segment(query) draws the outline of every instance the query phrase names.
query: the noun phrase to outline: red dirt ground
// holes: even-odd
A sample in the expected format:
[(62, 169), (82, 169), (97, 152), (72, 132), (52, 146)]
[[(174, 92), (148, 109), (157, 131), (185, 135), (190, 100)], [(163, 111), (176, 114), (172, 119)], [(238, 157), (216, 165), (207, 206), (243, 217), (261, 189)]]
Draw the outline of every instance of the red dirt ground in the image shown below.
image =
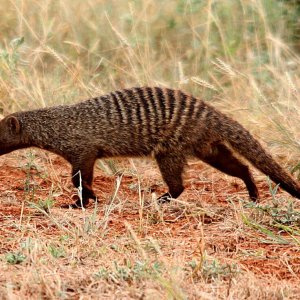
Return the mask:
[[(247, 200), (247, 194), (243, 184), (238, 180), (228, 177), (207, 167), (200, 162), (192, 162), (186, 173), (186, 189), (180, 200), (192, 205), (190, 209), (185, 210), (179, 207), (174, 206), (164, 212), (164, 223), (156, 222), (153, 215), (153, 222), (145, 225), (145, 229), (139, 234), (142, 236), (148, 234), (163, 241), (169, 242), (170, 238), (185, 237), (185, 242), (181, 245), (174, 244), (174, 251), (185, 251), (191, 258), (199, 249), (200, 229), (202, 225), (205, 248), (208, 254), (223, 261), (237, 261), (244, 270), (248, 270), (259, 276), (271, 276), (283, 280), (295, 281), (300, 279), (300, 264), (299, 247), (294, 246), (263, 242), (264, 235), (250, 229), (246, 232), (237, 233), (233, 208), (226, 199), (229, 195), (233, 195), (233, 201), (238, 206), (237, 196)], [(21, 213), (25, 215), (36, 214), (26, 203), (22, 212), (22, 201), (28, 198), (28, 192), (24, 191), (27, 175), (31, 174), (31, 185), (34, 178), (36, 188), (35, 199), (44, 199), (48, 197), (51, 189), (55, 199), (54, 209), (60, 209), (61, 204), (72, 203), (72, 196), (76, 194), (72, 186), (69, 174), (70, 166), (62, 159), (54, 155), (38, 155), (34, 163), (42, 169), (26, 171), (25, 163), (20, 166), (26, 159), (11, 155), (6, 158), (1, 158), (0, 165), (0, 222), (3, 223), (6, 219), (19, 220)], [(126, 172), (122, 177), (121, 185), (117, 195), (124, 203), (121, 210), (114, 210), (109, 226), (114, 236), (122, 236), (126, 231), (124, 220), (131, 224), (138, 224), (140, 211), (138, 184), (138, 176), (133, 176)], [(141, 192), (145, 195), (145, 207), (151, 198), (150, 187), (158, 195), (166, 189), (157, 170), (152, 163), (142, 163), (138, 168), (142, 187), (149, 187)], [(116, 176), (105, 175), (100, 169), (96, 167), (94, 179), (94, 188), (100, 200), (99, 205), (104, 201), (108, 202), (115, 188)], [(56, 233), (56, 225), (50, 226), (43, 221), (43, 216), (37, 216), (35, 220), (37, 228), (47, 226), (49, 236)], [(262, 198), (270, 197), (268, 186), (265, 181), (259, 181), (259, 188)], [(211, 214), (203, 213), (202, 218), (192, 212), (197, 208), (212, 212)], [(4, 232), (0, 226), (0, 234), (2, 238), (8, 234), (8, 230), (14, 231), (16, 229), (6, 227)], [(168, 226), (168, 236), (161, 230), (162, 226)], [(225, 225), (224, 221), (231, 218), (234, 221)], [(246, 254), (260, 253), (260, 255), (246, 255)], [(10, 250), (0, 248), (1, 252)], [(48, 176), (41, 176), (41, 172)], [(261, 178), (256, 174), (255, 178)]]

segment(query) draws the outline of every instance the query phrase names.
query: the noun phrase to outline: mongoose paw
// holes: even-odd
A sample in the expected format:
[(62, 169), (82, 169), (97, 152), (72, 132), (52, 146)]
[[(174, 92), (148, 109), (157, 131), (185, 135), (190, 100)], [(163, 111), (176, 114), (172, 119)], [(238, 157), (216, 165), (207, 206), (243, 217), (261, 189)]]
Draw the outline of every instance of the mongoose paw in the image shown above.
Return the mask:
[(256, 187), (253, 191), (250, 192), (252, 193), (249, 193), (250, 198), (253, 202), (258, 203), (259, 201), (259, 193)]
[(168, 193), (166, 193), (164, 194), (157, 199), (158, 203), (158, 204), (162, 204), (169, 203), (170, 202), (172, 198), (170, 194)]
[(65, 204), (60, 207), (63, 208), (68, 209), (70, 208), (75, 209), (79, 209), (86, 208), (89, 203), (89, 199), (84, 199), (86, 198), (80, 199), (77, 195), (73, 195), (72, 198), (73, 199), (75, 200), (75, 203), (69, 204)]
[(78, 203), (75, 203), (71, 204), (64, 204), (60, 206), (61, 208), (66, 209), (71, 209), (69, 208), (76, 209), (81, 209), (85, 207), (83, 205), (83, 207), (77, 204)]
[(258, 203), (259, 201), (259, 197), (257, 196), (250, 196), (250, 200), (255, 203)]
[(69, 207), (73, 209), (83, 209), (87, 206), (83, 205), (84, 206), (79, 205), (76, 201), (76, 203), (70, 204)]

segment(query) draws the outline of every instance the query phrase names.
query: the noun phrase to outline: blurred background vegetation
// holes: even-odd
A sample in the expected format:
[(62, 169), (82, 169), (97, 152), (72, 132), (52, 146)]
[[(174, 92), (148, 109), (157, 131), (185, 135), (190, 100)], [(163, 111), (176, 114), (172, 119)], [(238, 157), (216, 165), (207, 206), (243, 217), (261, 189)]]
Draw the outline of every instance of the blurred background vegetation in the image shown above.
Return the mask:
[(73, 103), (120, 88), (141, 85), (157, 85), (178, 88), (204, 99), (241, 122), (255, 135), (265, 142), (277, 155), (281, 155), (294, 166), (300, 153), (299, 135), (300, 97), (300, 56), (300, 1), (260, 0), (172, 0), (166, 1), (135, 0), (131, 1), (115, 0), (43, 0), (1, 0), (0, 11), (0, 112), (3, 116), (14, 111), (59, 104)]

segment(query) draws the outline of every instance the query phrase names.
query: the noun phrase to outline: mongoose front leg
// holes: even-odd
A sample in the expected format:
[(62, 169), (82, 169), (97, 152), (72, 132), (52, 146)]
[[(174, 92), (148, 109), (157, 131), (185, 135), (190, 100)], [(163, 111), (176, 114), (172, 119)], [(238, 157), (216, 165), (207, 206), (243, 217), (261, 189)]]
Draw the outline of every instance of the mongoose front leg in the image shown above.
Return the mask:
[(89, 199), (93, 199), (96, 200), (96, 197), (92, 189), (92, 179), (84, 177), (82, 174), (81, 170), (72, 170), (72, 181), (75, 187), (80, 190), (81, 188), (81, 195), (76, 197), (77, 199), (75, 203), (70, 206), (73, 208), (78, 208), (85, 207), (89, 204)]
[(234, 156), (233, 152), (225, 145), (221, 143), (211, 144), (211, 152), (208, 154), (204, 154), (200, 151), (195, 150), (197, 157), (213, 167), (231, 176), (237, 177), (243, 180), (246, 186), (251, 200), (253, 201), (257, 201), (259, 197), (259, 193), (254, 181), (253, 177), (250, 171), (248, 166), (242, 163), (238, 158)]
[(165, 203), (170, 201), (170, 198), (176, 198), (183, 192), (184, 188), (183, 184), (182, 175), (184, 167), (186, 160), (182, 155), (170, 154), (156, 154), (156, 160), (163, 178), (169, 189), (169, 191), (158, 198), (158, 203)]
[(81, 164), (77, 162), (72, 164), (73, 165), (72, 174), (72, 181), (75, 187), (80, 190), (81, 188), (81, 195), (77, 197), (77, 198), (76, 202), (70, 207), (75, 208), (87, 207), (90, 198), (96, 200), (96, 196), (93, 191), (92, 187), (93, 177), (93, 170), (95, 159), (90, 159), (86, 158), (85, 160), (84, 158), (84, 163), (81, 163)]

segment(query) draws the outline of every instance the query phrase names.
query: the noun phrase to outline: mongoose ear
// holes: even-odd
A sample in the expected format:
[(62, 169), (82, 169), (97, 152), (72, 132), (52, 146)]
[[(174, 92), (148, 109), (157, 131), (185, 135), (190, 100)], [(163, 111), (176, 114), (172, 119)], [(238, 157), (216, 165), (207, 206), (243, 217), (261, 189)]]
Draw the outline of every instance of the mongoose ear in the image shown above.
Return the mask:
[(20, 125), (19, 121), (16, 117), (12, 116), (11, 116), (7, 118), (6, 122), (11, 132), (11, 133), (16, 134), (18, 134), (20, 131)]

